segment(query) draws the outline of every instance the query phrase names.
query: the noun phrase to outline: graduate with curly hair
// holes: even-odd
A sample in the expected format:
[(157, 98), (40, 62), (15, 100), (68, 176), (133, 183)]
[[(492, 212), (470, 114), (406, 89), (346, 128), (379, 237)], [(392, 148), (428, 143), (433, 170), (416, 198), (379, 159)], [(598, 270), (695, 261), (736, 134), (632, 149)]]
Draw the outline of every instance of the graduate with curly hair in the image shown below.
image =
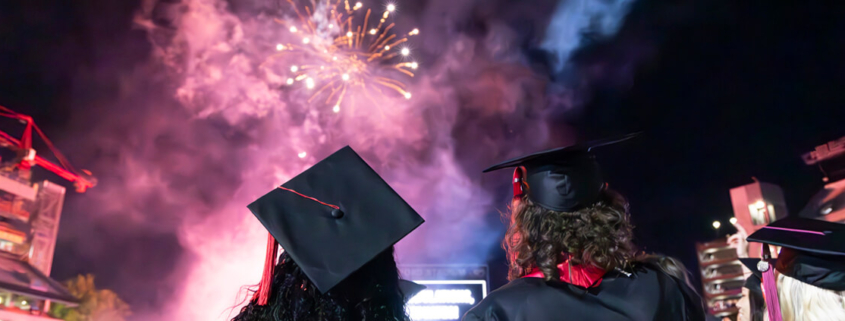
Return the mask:
[(704, 320), (703, 303), (689, 283), (686, 270), (680, 262), (668, 257), (638, 254), (632, 240), (633, 227), (629, 219), (628, 204), (621, 195), (609, 189), (591, 152), (593, 148), (629, 139), (633, 134), (624, 137), (549, 150), (510, 160), (488, 168), (485, 172), (516, 166), (513, 178), (514, 196), (510, 210), (510, 224), (503, 244), (508, 254), (510, 283), (490, 294), (463, 317), (465, 321), (487, 320), (506, 321), (587, 320)]
[[(231, 321), (409, 321), (405, 306), (405, 301), (422, 287), (400, 278), (394, 256), (393, 245), (423, 223), (423, 219), (350, 148), (346, 147), (338, 151), (299, 175), (247, 206), (269, 231), (267, 254), (263, 277), (251, 300)], [(280, 244), (285, 251), (279, 256)]]

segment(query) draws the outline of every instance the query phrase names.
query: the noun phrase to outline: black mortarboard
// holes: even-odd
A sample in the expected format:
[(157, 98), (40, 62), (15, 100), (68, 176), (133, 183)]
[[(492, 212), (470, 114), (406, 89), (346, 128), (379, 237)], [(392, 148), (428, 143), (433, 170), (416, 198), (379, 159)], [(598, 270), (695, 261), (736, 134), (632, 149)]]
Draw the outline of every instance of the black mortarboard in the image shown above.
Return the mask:
[(845, 291), (845, 224), (802, 218), (784, 218), (768, 225), (748, 236), (747, 241), (782, 246), (776, 262), (771, 262), (780, 273), (811, 285), (834, 291)]
[[(418, 227), (424, 220), (363, 160), (348, 146), (341, 149), (247, 206), (269, 232), (321, 292), (325, 293)], [(268, 258), (275, 262), (275, 254), (268, 254)], [(265, 279), (270, 271), (265, 265)]]
[[(762, 295), (762, 290), (761, 286), (762, 278), (762, 273), (758, 267), (758, 263), (762, 260), (758, 258), (740, 258), (741, 263), (747, 268), (752, 271), (752, 275), (747, 278), (744, 284), (744, 287), (761, 295)], [(770, 260), (774, 265), (774, 259)]]
[(606, 184), (591, 149), (608, 145), (631, 139), (639, 134), (635, 133), (619, 137), (588, 142), (534, 153), (505, 161), (487, 168), (482, 172), (488, 172), (505, 168), (516, 167), (514, 174), (514, 197), (520, 196), (527, 185), (528, 196), (531, 201), (547, 209), (562, 212), (573, 211), (590, 205), (596, 202)]
[(399, 287), (405, 298), (406, 303), (417, 294), (422, 290), (426, 289), (426, 286), (410, 281), (403, 279), (399, 279)]

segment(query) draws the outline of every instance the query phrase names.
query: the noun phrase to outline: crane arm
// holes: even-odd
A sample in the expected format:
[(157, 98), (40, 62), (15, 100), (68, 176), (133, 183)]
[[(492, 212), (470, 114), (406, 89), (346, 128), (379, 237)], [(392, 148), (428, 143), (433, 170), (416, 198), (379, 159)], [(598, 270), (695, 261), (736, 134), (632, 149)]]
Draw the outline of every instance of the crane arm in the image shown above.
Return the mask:
[[(76, 171), (58, 150), (56, 150), (40, 129), (35, 125), (30, 116), (19, 114), (7, 108), (0, 106), (0, 116), (17, 119), (27, 124), (21, 139), (19, 140), (4, 132), (0, 131), (0, 145), (11, 147), (25, 151), (30, 153), (19, 166), (27, 168), (32, 164), (37, 165), (52, 172), (73, 183), (77, 192), (84, 192), (89, 188), (95, 186), (97, 182), (95, 178), (91, 176), (90, 172), (83, 170), (82, 173)], [(32, 143), (31, 134), (33, 128), (44, 141), (59, 161), (60, 165), (51, 162), (37, 155), (33, 152), (31, 147)]]

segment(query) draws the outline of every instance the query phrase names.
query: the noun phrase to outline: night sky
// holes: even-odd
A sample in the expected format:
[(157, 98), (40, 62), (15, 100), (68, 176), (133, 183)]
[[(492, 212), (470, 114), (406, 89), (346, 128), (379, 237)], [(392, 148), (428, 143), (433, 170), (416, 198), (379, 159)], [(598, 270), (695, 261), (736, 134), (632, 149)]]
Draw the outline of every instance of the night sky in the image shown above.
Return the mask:
[[(550, 72), (548, 57), (536, 47), (544, 31), (513, 15), (513, 11), (534, 15), (536, 25), (548, 20), (553, 1), (544, 1), (532, 10), (509, 10), (527, 6), (513, 1), (477, 1), (477, 6), (494, 7), (478, 11), (478, 18), (458, 27), (473, 35), (493, 32), (484, 25), (491, 16), (501, 15), (512, 28), (524, 34), (525, 62), (541, 75), (563, 84), (575, 77), (591, 84), (584, 92), (586, 103), (574, 109), (547, 112), (548, 122), (560, 128), (575, 128), (580, 137), (595, 137), (639, 131), (645, 134), (636, 140), (598, 153), (612, 186), (630, 199), (638, 244), (647, 250), (677, 256), (691, 268), (695, 262), (694, 243), (711, 240), (716, 236), (710, 224), (717, 219), (725, 223), (732, 213), (728, 189), (753, 182), (752, 177), (782, 186), (790, 213), (797, 213), (812, 194), (822, 188), (821, 174), (816, 168), (804, 165), (799, 157), (816, 146), (845, 135), (845, 52), (843, 7), (823, 7), (820, 2), (797, 3), (730, 1), (637, 1), (618, 34), (609, 38), (587, 36), (565, 72)], [(80, 1), (76, 3), (39, 1), (4, 1), (0, 6), (0, 105), (31, 115), (77, 167), (91, 169), (98, 176), (110, 176), (87, 167), (108, 156), (109, 152), (77, 149), (88, 125), (111, 122), (104, 110), (123, 85), (121, 78), (147, 59), (150, 48), (143, 31), (131, 28), (132, 16), (139, 5), (136, 1)], [(95, 257), (81, 255), (91, 243), (61, 242), (69, 229), (85, 225), (85, 194), (74, 194), (69, 184), (69, 201), (63, 216), (52, 277), (62, 280), (78, 273), (97, 273), (101, 286), (114, 288), (136, 306), (153, 305), (167, 286), (148, 287), (120, 281), (122, 277), (139, 277), (138, 283), (168, 274), (180, 261), (181, 250), (171, 230), (149, 230), (143, 234), (118, 236), (111, 223), (94, 222), (88, 227), (92, 236), (110, 240)], [(109, 259), (140, 248), (154, 248), (156, 253), (118, 261), (117, 265)], [(497, 187), (503, 203), (509, 191), (507, 173), (497, 173), (485, 180), (503, 179)], [(42, 177), (64, 183), (60, 178), (41, 173)], [(552, 147), (558, 139), (553, 137), (547, 147)], [(723, 234), (735, 232), (730, 228), (723, 228)], [(425, 8), (425, 1), (413, 5)]]

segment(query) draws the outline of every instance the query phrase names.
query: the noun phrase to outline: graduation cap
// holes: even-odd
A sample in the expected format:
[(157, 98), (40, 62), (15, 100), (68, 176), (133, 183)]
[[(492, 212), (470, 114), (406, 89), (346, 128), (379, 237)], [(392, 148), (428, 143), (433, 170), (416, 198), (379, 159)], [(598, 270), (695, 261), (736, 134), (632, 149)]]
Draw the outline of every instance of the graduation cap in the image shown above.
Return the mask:
[(399, 281), (399, 287), (405, 298), (406, 303), (417, 294), (422, 290), (426, 289), (426, 286), (410, 281), (401, 279)]
[(255, 297), (259, 305), (265, 305), (268, 299), (279, 244), (321, 292), (325, 293), (418, 227), (425, 221), (363, 160), (348, 146), (341, 149), (247, 206), (269, 232), (267, 258), (263, 277)]
[[(762, 272), (758, 269), (758, 265), (762, 260), (758, 258), (740, 258), (741, 263), (747, 268), (752, 271), (752, 275), (749, 276), (746, 280), (743, 287), (755, 292), (760, 295), (762, 295), (762, 289), (761, 285), (762, 281)], [(770, 262), (774, 264), (775, 259), (771, 259)]]
[[(834, 291), (845, 291), (845, 225), (841, 224), (818, 220), (802, 218), (784, 218), (766, 226), (748, 236), (747, 241), (763, 243), (763, 257), (752, 271), (759, 271), (762, 276), (770, 320), (774, 321), (781, 320), (779, 304), (773, 270), (807, 284)], [(774, 245), (782, 247), (777, 260), (771, 258), (768, 245)]]
[(516, 167), (513, 178), (514, 198), (520, 198), (527, 187), (528, 198), (540, 206), (550, 210), (562, 212), (569, 212), (591, 205), (597, 201), (602, 191), (606, 188), (606, 184), (592, 150), (598, 147), (609, 145), (624, 141), (639, 135), (639, 132), (618, 137), (593, 141), (534, 153), (505, 161), (487, 168), (483, 172), (488, 172), (505, 168)]
[(802, 218), (786, 218), (774, 222), (762, 228), (748, 237), (748, 241), (780, 246), (782, 247), (777, 260), (769, 260), (777, 271), (785, 275), (814, 286), (835, 291), (845, 291), (845, 224), (836, 223), (819, 220)]

